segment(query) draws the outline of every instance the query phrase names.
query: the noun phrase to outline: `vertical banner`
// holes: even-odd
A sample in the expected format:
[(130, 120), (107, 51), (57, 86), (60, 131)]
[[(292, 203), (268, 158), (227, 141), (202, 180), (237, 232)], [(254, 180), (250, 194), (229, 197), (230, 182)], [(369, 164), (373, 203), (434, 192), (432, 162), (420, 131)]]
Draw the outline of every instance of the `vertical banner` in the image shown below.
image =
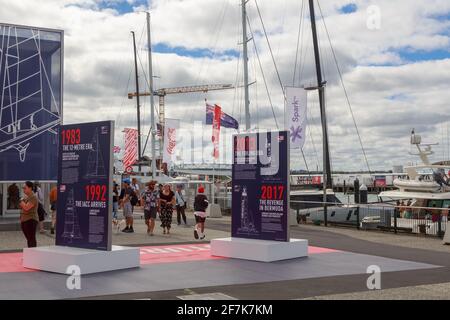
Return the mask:
[(214, 112), (212, 128), (212, 141), (214, 146), (213, 153), (213, 158), (218, 160), (219, 156), (219, 145), (220, 137), (221, 117), (222, 111), (220, 106), (216, 105), (214, 107)]
[(123, 157), (123, 171), (126, 172), (130, 171), (133, 164), (136, 163), (138, 156), (138, 131), (137, 129), (125, 128), (123, 132), (125, 133), (125, 151)]
[(113, 121), (66, 125), (61, 126), (59, 141), (57, 213), (56, 245), (101, 250), (111, 250), (111, 228), (112, 194), (113, 147), (114, 125)]
[(289, 228), (289, 143), (288, 138), (290, 134), (286, 131), (239, 134), (233, 136), (232, 190), (232, 237), (280, 241), (290, 241)]
[(304, 145), (306, 136), (307, 118), (307, 95), (306, 91), (302, 88), (292, 87), (285, 87), (286, 97), (286, 117), (285, 122), (286, 128), (289, 132), (290, 146), (291, 149), (302, 149)]
[(175, 156), (176, 147), (177, 141), (177, 132), (179, 129), (179, 119), (166, 119), (164, 127), (164, 139), (163, 158), (163, 162), (170, 166)]

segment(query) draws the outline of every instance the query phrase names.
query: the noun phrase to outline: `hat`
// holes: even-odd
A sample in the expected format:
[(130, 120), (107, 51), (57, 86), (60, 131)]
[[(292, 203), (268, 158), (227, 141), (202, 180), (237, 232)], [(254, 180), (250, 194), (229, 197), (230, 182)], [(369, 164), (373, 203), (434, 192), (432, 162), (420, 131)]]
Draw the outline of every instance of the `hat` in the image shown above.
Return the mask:
[(204, 191), (205, 191), (203, 186), (199, 186), (198, 191), (198, 193), (204, 193)]
[(124, 179), (123, 182), (123, 183), (130, 184), (131, 180), (130, 182), (130, 179), (126, 178), (128, 179)]

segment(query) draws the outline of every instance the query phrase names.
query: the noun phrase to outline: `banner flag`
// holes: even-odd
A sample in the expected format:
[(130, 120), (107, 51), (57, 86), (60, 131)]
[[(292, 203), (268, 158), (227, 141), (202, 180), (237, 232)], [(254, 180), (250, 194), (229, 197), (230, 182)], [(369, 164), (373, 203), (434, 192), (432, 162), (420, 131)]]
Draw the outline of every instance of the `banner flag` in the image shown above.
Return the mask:
[(306, 136), (307, 118), (307, 95), (306, 91), (302, 88), (294, 87), (286, 87), (286, 118), (285, 120), (286, 130), (289, 131), (290, 141), (290, 145), (291, 149), (299, 149), (303, 148), (305, 141)]
[(179, 129), (179, 119), (165, 119), (164, 132), (164, 139), (163, 158), (163, 162), (169, 166), (171, 163), (175, 155), (177, 140), (177, 132)]
[[(239, 125), (238, 121), (229, 115), (222, 111), (221, 112), (220, 116), (221, 120), (221, 126), (226, 128), (239, 129)], [(211, 104), (206, 103), (206, 120), (205, 124), (208, 125), (212, 125), (214, 116), (215, 106), (209, 105)]]
[(214, 109), (214, 113), (212, 129), (212, 141), (214, 145), (213, 156), (216, 159), (220, 158), (219, 157), (219, 150), (220, 134), (221, 120), (221, 116), (222, 110), (221, 112), (221, 107), (215, 104)]
[(138, 130), (129, 128), (125, 128), (123, 132), (125, 133), (125, 152), (123, 158), (123, 169), (125, 172), (129, 168), (135, 163), (136, 163), (138, 156)]

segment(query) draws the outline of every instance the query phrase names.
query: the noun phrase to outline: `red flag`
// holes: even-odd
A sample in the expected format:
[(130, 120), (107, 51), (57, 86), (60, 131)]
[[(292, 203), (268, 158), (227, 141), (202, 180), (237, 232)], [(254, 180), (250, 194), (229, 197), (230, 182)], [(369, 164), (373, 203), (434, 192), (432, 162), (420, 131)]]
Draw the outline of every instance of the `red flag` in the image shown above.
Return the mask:
[(126, 128), (124, 129), (125, 135), (125, 150), (123, 158), (123, 170), (126, 171), (135, 163), (136, 163), (138, 156), (138, 131), (135, 129)]
[(214, 112), (212, 128), (212, 141), (214, 145), (213, 158), (218, 159), (219, 157), (219, 142), (220, 136), (221, 118), (222, 110), (221, 112), (221, 107), (215, 104), (214, 108)]

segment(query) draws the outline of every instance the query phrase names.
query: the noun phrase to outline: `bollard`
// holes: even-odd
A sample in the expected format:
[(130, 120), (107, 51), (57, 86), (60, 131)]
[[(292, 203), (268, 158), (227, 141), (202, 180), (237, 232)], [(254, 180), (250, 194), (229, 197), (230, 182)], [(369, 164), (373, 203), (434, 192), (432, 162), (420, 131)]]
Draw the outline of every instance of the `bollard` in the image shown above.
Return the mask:
[(397, 218), (399, 214), (399, 209), (396, 208), (394, 211), (394, 233), (397, 234)]
[(443, 215), (439, 214), (438, 225), (438, 237), (443, 238), (442, 227), (441, 223), (442, 221), (442, 216)]
[(357, 230), (360, 230), (360, 207), (358, 206), (356, 210), (357, 227)]
[(359, 188), (360, 187), (359, 180), (357, 177), (356, 180), (354, 182), (354, 201), (356, 204), (360, 203)]
[(359, 189), (360, 197), (360, 202), (358, 203), (367, 204), (368, 202), (368, 189), (366, 185), (364, 184), (363, 183)]

